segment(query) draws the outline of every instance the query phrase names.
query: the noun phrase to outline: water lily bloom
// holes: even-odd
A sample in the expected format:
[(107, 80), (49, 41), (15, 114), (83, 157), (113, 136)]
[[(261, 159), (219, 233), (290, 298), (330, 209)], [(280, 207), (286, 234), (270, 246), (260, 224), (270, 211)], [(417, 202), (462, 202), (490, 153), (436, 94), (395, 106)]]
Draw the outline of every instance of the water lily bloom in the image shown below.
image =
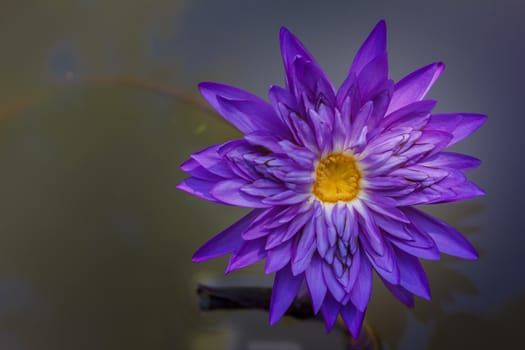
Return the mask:
[(480, 160), (469, 156), (444, 150), (467, 137), (486, 121), (485, 115), (466, 113), (432, 114), (436, 101), (423, 99), (444, 68), (443, 63), (433, 63), (411, 73), (396, 83), (388, 78), (385, 22), (380, 21), (356, 54), (347, 76), (339, 89), (335, 89), (311, 54), (286, 28), (280, 30), (280, 43), (286, 78), (286, 87), (271, 86), (269, 90), (270, 103), (240, 89), (216, 83), (201, 83), (199, 87), (203, 96), (216, 111), (243, 134), (242, 138), (212, 146), (193, 154), (180, 168), (191, 176), (179, 183), (178, 188), (209, 201), (253, 209), (248, 214), (203, 245), (193, 256), (193, 261), (199, 262), (231, 253), (226, 272), (237, 270), (265, 259), (265, 273), (275, 273), (269, 317), (270, 324), (276, 323), (285, 313), (300, 290), (309, 294), (314, 312), (322, 314), (327, 330), (331, 330), (339, 314), (354, 337), (359, 335), (372, 288), (372, 275), (374, 270), (393, 295), (411, 307), (414, 295), (427, 299), (431, 297), (428, 282), (418, 258), (437, 260), (442, 253), (466, 259), (476, 259), (478, 255), (470, 243), (451, 226), (412, 206), (416, 205), (451, 202), (483, 195), (483, 191), (467, 179), (465, 172), (479, 166)]

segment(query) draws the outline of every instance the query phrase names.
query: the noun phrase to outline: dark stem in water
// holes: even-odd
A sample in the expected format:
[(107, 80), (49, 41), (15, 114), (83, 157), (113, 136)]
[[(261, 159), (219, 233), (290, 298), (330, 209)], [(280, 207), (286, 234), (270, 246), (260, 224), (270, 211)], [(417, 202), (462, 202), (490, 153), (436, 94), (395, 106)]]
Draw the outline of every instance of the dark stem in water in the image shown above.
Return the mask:
[[(239, 310), (256, 309), (268, 311), (270, 308), (270, 304), (272, 289), (267, 287), (246, 287), (242, 286), (226, 287), (214, 287), (198, 284), (197, 289), (197, 293), (199, 296), (199, 303), (200, 309), (205, 311), (222, 310)], [(358, 339), (352, 338), (345, 325), (339, 324), (339, 328), (345, 333), (346, 342), (345, 346), (347, 350), (376, 350), (381, 348), (378, 338), (366, 322)], [(310, 300), (306, 298), (296, 298), (288, 310), (286, 315), (302, 320), (309, 319), (321, 320), (321, 318), (314, 314)]]

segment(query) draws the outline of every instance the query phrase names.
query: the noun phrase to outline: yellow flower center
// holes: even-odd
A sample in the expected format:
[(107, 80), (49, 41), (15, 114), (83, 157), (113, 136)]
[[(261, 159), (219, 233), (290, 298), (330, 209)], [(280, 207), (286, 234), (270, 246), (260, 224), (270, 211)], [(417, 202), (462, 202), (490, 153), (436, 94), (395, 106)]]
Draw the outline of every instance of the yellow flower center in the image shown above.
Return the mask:
[(334, 203), (340, 201), (348, 202), (356, 197), (360, 189), (359, 183), (361, 176), (355, 160), (352, 156), (339, 153), (335, 153), (323, 158), (319, 163), (316, 169), (315, 181), (313, 187), (313, 192), (318, 199), (324, 202)]

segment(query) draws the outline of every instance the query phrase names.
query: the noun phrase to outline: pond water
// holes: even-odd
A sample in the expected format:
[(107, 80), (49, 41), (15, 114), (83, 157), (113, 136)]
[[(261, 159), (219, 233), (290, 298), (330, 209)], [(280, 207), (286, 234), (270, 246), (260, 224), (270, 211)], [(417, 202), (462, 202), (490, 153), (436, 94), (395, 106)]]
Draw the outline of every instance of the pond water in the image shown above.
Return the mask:
[(269, 286), (273, 280), (258, 266), (224, 276), (226, 257), (197, 265), (191, 263), (191, 255), (202, 243), (243, 215), (245, 210), (208, 203), (174, 189), (184, 175), (177, 167), (195, 150), (239, 136), (237, 132), (204, 107), (197, 94), (196, 83), (206, 80), (232, 84), (265, 97), (269, 84), (283, 84), (278, 42), (279, 27), (284, 24), (302, 39), (337, 84), (341, 82), (357, 48), (379, 18), (387, 19), (391, 76), (396, 79), (421, 66), (441, 59), (448, 67), (429, 95), (440, 101), (436, 110), (477, 112), (489, 115), (488, 123), (472, 137), (453, 149), (481, 158), (484, 164), (469, 176), (487, 191), (487, 196), (465, 202), (424, 208), (462, 231), (481, 253), (480, 261), (470, 262), (449, 258), (425, 263), (433, 294), (432, 301), (417, 300), (414, 310), (407, 310), (376, 282), (367, 320), (385, 349), (486, 349), (523, 347), (519, 327), (525, 323), (525, 282), (521, 255), (525, 242), (523, 216), (525, 192), (522, 179), (524, 142), (523, 88), (525, 49), (522, 21), (525, 7), (519, 0), (422, 3), (418, 1), (374, 2), (332, 1), (167, 1), (69, 0), (20, 2), (8, 0), (2, 5), (0, 73), (0, 349), (253, 349), (345, 349), (344, 333), (336, 331), (327, 335), (320, 321), (285, 319), (270, 328), (265, 311), (198, 311), (197, 283)]

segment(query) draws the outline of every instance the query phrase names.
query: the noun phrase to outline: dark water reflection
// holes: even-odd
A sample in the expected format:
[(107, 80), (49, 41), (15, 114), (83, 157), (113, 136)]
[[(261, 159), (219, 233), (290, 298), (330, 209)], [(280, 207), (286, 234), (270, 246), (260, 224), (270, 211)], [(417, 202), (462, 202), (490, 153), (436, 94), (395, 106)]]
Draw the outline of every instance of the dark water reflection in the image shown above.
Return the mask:
[(473, 263), (450, 258), (425, 264), (434, 296), (431, 302), (418, 300), (413, 311), (403, 307), (377, 282), (367, 318), (387, 349), (496, 349), (519, 345), (525, 309), (522, 251), (525, 241), (521, 217), (525, 194), (522, 184), (523, 160), (522, 84), (524, 51), (523, 6), (517, 1), (477, 1), (425, 3), (414, 1), (385, 2), (293, 1), (285, 2), (205, 1), (64, 1), (2, 2), (0, 73), (0, 268), (0, 349), (298, 349), (343, 349), (345, 342), (341, 334), (326, 334), (320, 322), (285, 319), (274, 327), (267, 326), (267, 314), (260, 311), (199, 313), (196, 283), (209, 280), (241, 284), (269, 285), (272, 279), (259, 266), (222, 277), (226, 258), (193, 266), (190, 255), (201, 243), (242, 215), (243, 210), (213, 205), (178, 192), (174, 185), (183, 178), (177, 166), (193, 151), (239, 135), (217, 118), (147, 85), (127, 84), (115, 77), (136, 78), (196, 94), (195, 84), (202, 80), (224, 81), (264, 95), (267, 85), (282, 81), (277, 39), (278, 27), (284, 23), (300, 35), (332, 76), (342, 78), (355, 48), (377, 19), (384, 17), (388, 20), (392, 76), (397, 77), (414, 68), (441, 58), (448, 64), (447, 72), (431, 94), (440, 101), (439, 111), (468, 110), (490, 114), (489, 122), (478, 134), (455, 149), (481, 157), (485, 164), (471, 175), (488, 193), (486, 198), (426, 209), (463, 231), (479, 250), (482, 259)]

